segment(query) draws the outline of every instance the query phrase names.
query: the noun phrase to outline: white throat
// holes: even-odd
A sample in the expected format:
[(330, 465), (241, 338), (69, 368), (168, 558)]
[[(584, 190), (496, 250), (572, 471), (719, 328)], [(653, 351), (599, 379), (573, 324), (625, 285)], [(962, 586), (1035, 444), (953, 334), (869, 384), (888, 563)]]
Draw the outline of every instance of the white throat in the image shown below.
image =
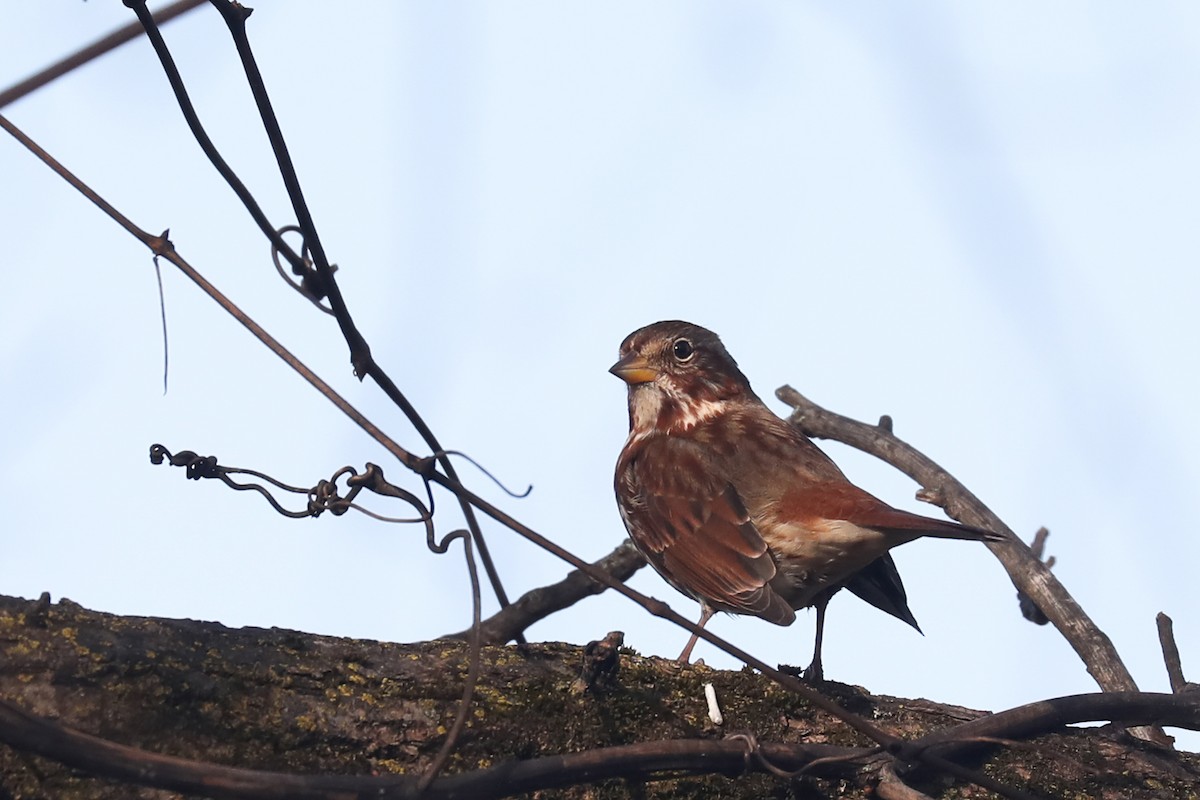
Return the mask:
[[(668, 435), (677, 435), (690, 430), (723, 412), (728, 404), (723, 400), (701, 400), (677, 395), (670, 383), (660, 378), (652, 383), (636, 387), (630, 394), (630, 399), (633, 422), (630, 440), (641, 439), (660, 431)], [(660, 426), (660, 422), (669, 423), (669, 427)], [(664, 413), (668, 415), (670, 419), (663, 419)], [(677, 408), (679, 412), (677, 416), (673, 413)]]

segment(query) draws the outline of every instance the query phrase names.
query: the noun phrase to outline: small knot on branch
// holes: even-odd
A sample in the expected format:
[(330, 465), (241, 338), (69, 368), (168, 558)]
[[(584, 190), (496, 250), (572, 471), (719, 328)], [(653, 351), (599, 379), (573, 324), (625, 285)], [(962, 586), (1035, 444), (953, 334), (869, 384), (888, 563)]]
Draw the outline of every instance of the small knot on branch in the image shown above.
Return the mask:
[(24, 620), (27, 627), (44, 629), (48, 627), (48, 620), (52, 604), (50, 592), (42, 592), (37, 600), (30, 602), (24, 615)]
[(608, 691), (615, 687), (620, 667), (620, 649), (624, 641), (624, 633), (620, 631), (611, 631), (603, 639), (590, 641), (584, 648), (582, 655), (582, 665), (580, 674), (572, 684), (571, 691), (576, 694), (582, 694), (586, 692), (600, 693)]
[(416, 460), (412, 467), (413, 471), (417, 474), (428, 479), (436, 472), (437, 454), (433, 454)]
[(937, 487), (923, 487), (916, 492), (915, 496), (917, 500), (944, 508), (947, 502), (946, 494), (943, 488), (939, 486)]
[(174, 247), (169, 238), (169, 227), (159, 235), (147, 237), (144, 242), (147, 246), (154, 254), (155, 258), (166, 255), (174, 251)]
[(890, 434), (893, 433), (893, 418), (889, 415), (885, 414), (880, 416), (877, 426), (880, 429)]

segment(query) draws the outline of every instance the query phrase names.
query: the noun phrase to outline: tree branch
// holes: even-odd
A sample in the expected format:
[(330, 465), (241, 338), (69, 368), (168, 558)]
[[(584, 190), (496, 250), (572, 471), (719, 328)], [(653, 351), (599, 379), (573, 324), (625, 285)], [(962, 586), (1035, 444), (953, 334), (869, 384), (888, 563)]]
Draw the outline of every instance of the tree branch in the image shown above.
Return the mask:
[[(610, 588), (577, 568), (569, 572), (565, 578), (557, 583), (530, 590), (510, 605), (483, 622), (482, 633), (484, 644), (499, 645), (516, 639), (535, 623), (588, 597), (602, 592)], [(609, 554), (591, 565), (593, 569), (603, 572), (616, 581), (625, 582), (647, 562), (628, 539)], [(465, 638), (468, 631), (452, 634), (452, 638)]]
[(1187, 682), (1183, 669), (1180, 655), (1173, 631), (1173, 621), (1166, 613), (1159, 612), (1156, 617), (1156, 621), (1160, 644), (1171, 689), (1173, 693), (1195, 692), (1200, 689), (1200, 684)]
[(890, 427), (869, 425), (837, 414), (820, 407), (786, 384), (775, 392), (777, 397), (795, 409), (788, 419), (808, 436), (839, 441), (876, 456), (912, 478), (923, 486), (922, 499), (934, 498), (949, 516), (964, 523), (1007, 535), (1008, 542), (986, 544), (1004, 567), (1019, 592), (1032, 600), (1075, 650), (1099, 686), (1105, 691), (1121, 692), (1138, 690), (1136, 684), (1110, 640), (1095, 624), (1053, 574), (995, 513), (943, 468), (891, 433)]
[[(230, 629), (210, 623), (116, 617), (88, 611), (66, 601), (51, 605), (48, 596), (36, 603), (0, 597), (0, 742), (111, 779), (219, 798), (413, 797), (435, 753), (439, 730), (453, 717), (461, 673), (471, 659), (461, 643), (387, 644), (260, 629)], [(1167, 753), (1150, 762), (1098, 729), (1074, 731), (1023, 749), (1003, 746), (1074, 722), (1109, 720), (1200, 728), (1200, 695), (1103, 693), (1051, 699), (963, 722), (963, 709), (880, 697), (833, 683), (828, 688), (865, 713), (887, 720), (908, 739), (891, 752), (846, 735), (839, 723), (749, 671), (724, 672), (622, 653), (617, 680), (600, 693), (564, 691), (579, 671), (580, 648), (549, 644), (485, 650), (477, 710), (450, 767), (458, 773), (433, 780), (427, 797), (497, 797), (613, 778), (649, 782), (689, 776), (743, 776), (735, 796), (762, 796), (783, 780), (838, 779), (861, 788), (884, 779), (881, 769), (890, 763), (917, 792), (942, 793), (946, 770), (1015, 799), (1056, 786), (1087, 796), (1090, 780), (1106, 780), (1124, 796), (1146, 796), (1147, 777), (1155, 778), (1154, 797), (1184, 797), (1200, 775), (1194, 762)], [(62, 796), (67, 777), (50, 766), (32, 770), (0, 748), (0, 784), (18, 795)], [(700, 686), (707, 681), (721, 686), (728, 723), (741, 733), (721, 739), (725, 727), (708, 722)], [(1031, 764), (1054, 762), (1056, 752), (1077, 763), (1072, 776)], [(670, 796), (674, 783), (644, 788), (655, 797)], [(1120, 762), (1119, 777), (1095, 765)], [(255, 769), (213, 764), (210, 759), (232, 760)], [(152, 741), (158, 753), (129, 745)], [(71, 796), (113, 797), (104, 790)], [(988, 753), (986, 775), (975, 766)]]
[[(59, 78), (141, 35), (143, 27), (138, 23), (131, 23), (118, 29), (87, 46), (45, 68), (5, 90), (0, 92), (0, 109), (35, 91)], [(159, 24), (163, 24), (199, 6), (205, 0), (179, 0), (154, 12), (154, 18)]]

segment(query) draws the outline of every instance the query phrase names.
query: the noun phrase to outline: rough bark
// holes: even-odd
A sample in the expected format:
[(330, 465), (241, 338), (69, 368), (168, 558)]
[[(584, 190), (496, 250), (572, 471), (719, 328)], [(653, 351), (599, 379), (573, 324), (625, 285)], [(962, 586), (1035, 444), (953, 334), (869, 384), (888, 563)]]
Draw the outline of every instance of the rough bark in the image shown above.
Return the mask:
[[(455, 713), (466, 671), (465, 645), (457, 641), (393, 644), (318, 636), (277, 629), (230, 629), (215, 623), (113, 616), (90, 611), (65, 600), (56, 604), (0, 597), (0, 699), (106, 739), (163, 753), (234, 766), (308, 774), (418, 774), (436, 752)], [(663, 739), (720, 739), (731, 733), (752, 731), (759, 742), (800, 742), (853, 747), (870, 744), (847, 727), (755, 673), (720, 671), (622, 652), (620, 672), (604, 692), (579, 692), (581, 647), (548, 643), (485, 649), (481, 678), (470, 723), (446, 771), (452, 774), (545, 755)], [(1045, 797), (1196, 797), (1200, 757), (1157, 750), (1114, 731), (1088, 727), (1045, 735), (1014, 747), (989, 747), (972, 764), (1005, 783)], [(704, 775), (643, 782), (620, 780), (536, 793), (541, 797), (862, 797), (862, 783), (853, 778), (786, 780), (762, 773), (736, 776)], [(177, 798), (177, 794), (98, 779), (0, 744), (0, 798)], [(983, 712), (915, 700), (872, 696), (859, 688), (830, 683), (826, 688), (843, 704), (910, 738), (981, 716)], [(991, 797), (984, 790), (927, 770), (903, 776), (907, 784), (932, 797)], [(715, 684), (725, 721), (722, 727), (710, 722), (702, 686)]]

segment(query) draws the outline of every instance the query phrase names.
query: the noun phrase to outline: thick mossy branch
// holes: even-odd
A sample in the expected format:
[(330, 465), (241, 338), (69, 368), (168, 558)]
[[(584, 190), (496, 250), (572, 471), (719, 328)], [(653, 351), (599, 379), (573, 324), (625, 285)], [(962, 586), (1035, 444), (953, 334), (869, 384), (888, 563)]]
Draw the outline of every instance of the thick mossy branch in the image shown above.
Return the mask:
[[(464, 644), (446, 640), (405, 645), (316, 636), (276, 629), (230, 629), (215, 623), (119, 617), (88, 611), (72, 603), (0, 598), (0, 698), (38, 715), (120, 743), (175, 756), (246, 768), (305, 774), (418, 775), (436, 752), (454, 714), (466, 668)], [(580, 672), (582, 648), (561, 644), (486, 648), (478, 693), (467, 730), (445, 773), (450, 776), (514, 761), (664, 739), (721, 740), (728, 734), (750, 732), (757, 741), (860, 748), (871, 744), (839, 722), (751, 671), (724, 672), (624, 653), (616, 685), (601, 693), (570, 691)], [(1200, 759), (1156, 751), (1094, 728), (1044, 736), (1016, 748), (986, 748), (973, 764), (1004, 783), (1043, 796), (1194, 797)], [(619, 780), (551, 791), (547, 796), (578, 797), (728, 797), (861, 796), (865, 779), (846, 769), (847, 777), (803, 778), (800, 785), (765, 774), (672, 776), (650, 782)], [(48, 760), (0, 745), (0, 796), (73, 798), (178, 797), (92, 778)], [(869, 696), (858, 688), (828, 684), (840, 702), (910, 739), (981, 716), (980, 712), (922, 701)], [(986, 797), (987, 792), (927, 771), (903, 776), (907, 783), (934, 797)], [(719, 728), (709, 720), (703, 684), (715, 685), (725, 722)]]

